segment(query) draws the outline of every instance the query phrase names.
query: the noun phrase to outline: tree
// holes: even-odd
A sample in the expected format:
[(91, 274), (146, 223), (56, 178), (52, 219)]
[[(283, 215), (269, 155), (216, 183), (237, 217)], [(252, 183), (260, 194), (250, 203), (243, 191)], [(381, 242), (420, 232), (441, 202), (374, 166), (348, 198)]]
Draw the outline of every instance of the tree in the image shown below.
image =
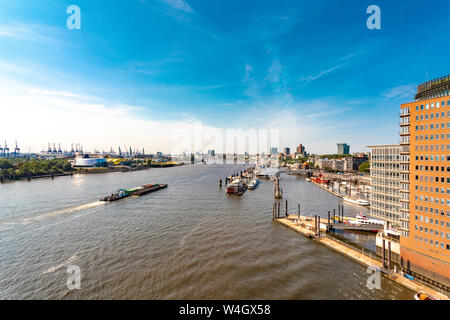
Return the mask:
[(370, 163), (371, 162), (367, 161), (361, 164), (359, 168), (359, 172), (370, 172)]

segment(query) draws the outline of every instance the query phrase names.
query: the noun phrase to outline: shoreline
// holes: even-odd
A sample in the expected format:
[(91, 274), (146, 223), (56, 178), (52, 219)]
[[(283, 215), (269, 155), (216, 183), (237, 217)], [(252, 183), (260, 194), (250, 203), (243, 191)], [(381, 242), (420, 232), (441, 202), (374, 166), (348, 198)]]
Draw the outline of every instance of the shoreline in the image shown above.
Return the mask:
[(3, 180), (0, 184), (5, 184), (17, 182), (22, 181), (29, 181), (39, 179), (52, 179), (58, 177), (78, 175), (87, 174), (100, 174), (116, 172), (130, 172), (147, 170), (153, 168), (150, 166), (145, 166), (141, 167), (115, 167), (107, 168), (109, 167), (101, 168), (103, 167), (95, 168), (91, 168), (76, 170), (71, 172), (67, 172), (52, 174), (41, 175), (28, 177), (21, 177), (11, 180), (7, 179)]

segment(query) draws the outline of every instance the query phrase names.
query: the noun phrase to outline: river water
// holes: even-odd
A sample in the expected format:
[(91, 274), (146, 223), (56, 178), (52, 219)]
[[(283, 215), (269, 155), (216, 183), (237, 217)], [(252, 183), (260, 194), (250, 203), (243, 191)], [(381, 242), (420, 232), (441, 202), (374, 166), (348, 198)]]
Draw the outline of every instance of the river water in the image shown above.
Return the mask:
[[(225, 190), (219, 188), (219, 179), (244, 169), (242, 164), (190, 165), (133, 172), (82, 175), (0, 184), (0, 299), (412, 299), (413, 292), (382, 277), (380, 290), (365, 287), (368, 276), (366, 268), (347, 258), (310, 240), (272, 220), (273, 183), (264, 179), (256, 190), (248, 191), (241, 197), (226, 196)], [(299, 177), (282, 175), (281, 185), (288, 200), (291, 213), (297, 213), (297, 203), (301, 203), (302, 214), (319, 214), (325, 218), (328, 210), (337, 207), (337, 198)], [(169, 188), (137, 198), (129, 198), (113, 203), (102, 203), (97, 200), (121, 187), (130, 188), (152, 182), (169, 183)], [(81, 271), (81, 290), (67, 290), (67, 267), (77, 265)], [(368, 248), (373, 247), (373, 236), (349, 233), (345, 236)], [(344, 203), (346, 215), (355, 215), (362, 209)]]

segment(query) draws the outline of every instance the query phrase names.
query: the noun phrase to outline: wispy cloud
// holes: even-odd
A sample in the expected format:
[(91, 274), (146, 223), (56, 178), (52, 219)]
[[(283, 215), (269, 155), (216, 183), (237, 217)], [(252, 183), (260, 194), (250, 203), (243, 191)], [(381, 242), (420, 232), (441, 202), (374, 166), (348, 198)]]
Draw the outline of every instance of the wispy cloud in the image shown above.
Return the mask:
[(389, 89), (382, 93), (383, 98), (386, 100), (390, 100), (409, 99), (415, 95), (417, 86), (413, 84), (410, 84), (406, 85), (402, 85), (395, 87)]
[(279, 60), (274, 60), (271, 65), (271, 66), (268, 71), (265, 79), (271, 83), (277, 83), (281, 80), (280, 79), (282, 73), (283, 67), (280, 62)]
[(337, 64), (333, 66), (320, 71), (314, 74), (304, 77), (300, 78), (299, 81), (307, 82), (311, 82), (319, 79), (344, 67), (348, 65), (350, 61), (355, 61), (353, 60), (360, 56), (365, 52), (361, 51), (357, 51), (340, 58), (338, 63)]
[(54, 36), (56, 29), (47, 26), (23, 23), (12, 23), (10, 24), (0, 24), (0, 37), (5, 37), (36, 42), (62, 42)]
[(333, 72), (345, 66), (345, 63), (343, 63), (327, 69), (325, 70), (323, 70), (318, 73), (314, 75), (311, 75), (306, 77), (300, 78), (300, 82), (301, 81), (309, 82), (317, 80), (328, 74)]
[(181, 0), (162, 0), (165, 2), (169, 5), (176, 9), (180, 10), (185, 12), (192, 13), (194, 12), (190, 5), (185, 1)]
[(258, 97), (259, 95), (259, 88), (257, 83), (252, 74), (253, 72), (253, 68), (251, 65), (247, 64), (245, 66), (245, 73), (242, 82), (245, 88), (245, 94), (250, 97)]

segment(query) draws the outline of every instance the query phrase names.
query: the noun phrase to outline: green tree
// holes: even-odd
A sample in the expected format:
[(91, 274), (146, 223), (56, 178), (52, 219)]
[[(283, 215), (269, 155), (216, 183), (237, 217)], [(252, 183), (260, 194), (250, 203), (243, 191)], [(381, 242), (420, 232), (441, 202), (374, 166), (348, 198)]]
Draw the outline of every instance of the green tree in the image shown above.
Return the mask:
[(370, 172), (370, 163), (371, 162), (367, 161), (361, 164), (359, 168), (359, 172)]

